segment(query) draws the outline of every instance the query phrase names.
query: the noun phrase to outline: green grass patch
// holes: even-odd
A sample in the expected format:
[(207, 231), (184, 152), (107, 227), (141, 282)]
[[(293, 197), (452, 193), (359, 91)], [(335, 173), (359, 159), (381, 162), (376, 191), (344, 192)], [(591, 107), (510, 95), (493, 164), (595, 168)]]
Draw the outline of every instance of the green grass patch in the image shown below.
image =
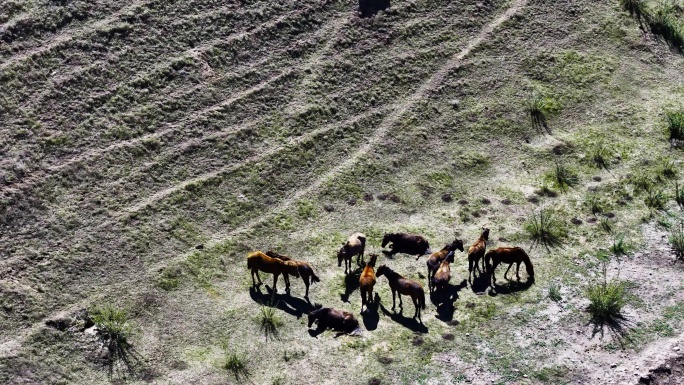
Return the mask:
[(591, 283), (586, 290), (586, 295), (590, 302), (586, 310), (590, 314), (592, 323), (599, 327), (606, 325), (619, 325), (620, 321), (625, 320), (622, 314), (622, 310), (627, 301), (626, 283), (615, 280), (608, 281), (605, 275), (605, 265), (604, 263), (603, 280), (600, 282)]
[(565, 192), (569, 189), (579, 184), (579, 178), (577, 174), (574, 170), (563, 164), (560, 160), (556, 160), (554, 168), (545, 174), (545, 179), (549, 182), (557, 189), (563, 192)]
[(125, 378), (126, 373), (132, 373), (136, 367), (141, 361), (141, 357), (136, 351), (130, 341), (133, 334), (133, 328), (128, 317), (127, 311), (110, 305), (96, 307), (89, 312), (90, 316), (96, 327), (98, 338), (102, 344), (102, 349), (108, 349), (108, 361), (109, 375), (120, 375)]
[(259, 320), (261, 333), (262, 331), (267, 341), (270, 336), (273, 339), (279, 339), (279, 328), (284, 324), (277, 315), (274, 307), (262, 306)]
[(567, 237), (567, 231), (563, 223), (556, 218), (550, 209), (542, 208), (539, 211), (533, 212), (529, 220), (525, 223), (523, 228), (530, 240), (532, 240), (534, 244), (541, 244), (548, 248), (562, 246), (562, 245)]
[(684, 140), (684, 112), (679, 111), (675, 112), (667, 112), (666, 115), (668, 125), (667, 128), (670, 140)]

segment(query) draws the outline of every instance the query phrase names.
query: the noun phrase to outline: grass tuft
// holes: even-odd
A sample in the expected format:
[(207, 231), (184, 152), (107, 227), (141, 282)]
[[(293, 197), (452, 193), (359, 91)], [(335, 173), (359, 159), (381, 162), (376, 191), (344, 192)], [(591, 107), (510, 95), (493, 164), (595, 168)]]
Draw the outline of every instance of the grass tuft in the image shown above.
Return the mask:
[(594, 193), (590, 193), (585, 200), (586, 205), (594, 216), (603, 212), (604, 208), (602, 203), (598, 195)]
[(237, 381), (239, 382), (248, 378), (251, 374), (247, 368), (247, 359), (245, 355), (232, 352), (227, 352), (225, 356), (225, 360), (223, 364), (223, 368), (228, 371), (232, 373)]
[(527, 112), (531, 119), (532, 125), (536, 130), (550, 132), (547, 121), (548, 116), (560, 109), (560, 107), (557, 102), (553, 99), (539, 95), (535, 95), (528, 101), (527, 108)]
[(129, 372), (133, 371), (136, 364), (140, 361), (140, 357), (135, 350), (130, 341), (133, 331), (133, 329), (129, 321), (127, 312), (110, 305), (94, 308), (90, 313), (93, 322), (96, 328), (98, 337), (102, 344), (102, 348), (108, 350), (109, 356), (109, 371), (110, 377), (115, 371), (120, 373), (125, 377), (124, 369)]
[(610, 250), (614, 255), (618, 256), (622, 255), (626, 255), (629, 249), (629, 245), (625, 242), (625, 237), (623, 233), (619, 236), (614, 238), (613, 240), (613, 244), (610, 248)]
[(563, 192), (576, 185), (579, 183), (579, 179), (576, 173), (558, 160), (555, 161), (555, 166), (552, 171), (547, 174), (547, 179), (559, 190)]
[(613, 225), (612, 221), (609, 218), (605, 217), (601, 219), (599, 225), (602, 230), (609, 234), (613, 232)]
[(595, 143), (590, 147), (590, 151), (589, 155), (591, 160), (596, 167), (604, 169), (608, 169), (608, 166), (613, 153), (609, 146), (602, 140)]
[(676, 259), (684, 259), (684, 222), (681, 222), (679, 228), (673, 228), (670, 235), (669, 239), (672, 248), (675, 253)]
[(684, 112), (667, 112), (666, 115), (668, 122), (668, 131), (670, 140), (684, 140)]
[(647, 195), (644, 200), (647, 207), (648, 207), (652, 214), (654, 210), (664, 210), (667, 199), (666, 194), (660, 189), (656, 189), (655, 187), (651, 187), (646, 191)]
[(282, 322), (277, 315), (274, 308), (265, 306), (262, 306), (261, 310), (260, 325), (260, 329), (264, 334), (265, 338), (268, 340), (269, 336), (272, 338), (279, 339), (279, 329), (281, 325), (282, 327)]
[(681, 189), (678, 182), (676, 182), (675, 185), (675, 195), (674, 197), (676, 202), (680, 208), (684, 210), (684, 189)]
[(535, 244), (539, 243), (548, 248), (561, 246), (565, 238), (567, 238), (567, 233), (562, 223), (554, 218), (553, 214), (549, 210), (542, 208), (537, 212), (533, 213), (531, 218), (525, 223), (524, 228), (528, 236)]
[(587, 308), (587, 310), (591, 316), (591, 320), (596, 326), (611, 325), (619, 325), (620, 320), (624, 320), (622, 313), (622, 309), (626, 303), (626, 285), (622, 282), (616, 280), (608, 281), (606, 277), (605, 266), (604, 263), (603, 282), (591, 283), (587, 289), (586, 294), (590, 302)]
[(555, 302), (561, 301), (562, 297), (560, 293), (560, 287), (557, 283), (553, 282), (555, 283), (551, 283), (548, 289), (548, 298)]
[(678, 172), (673, 160), (669, 158), (666, 158), (662, 160), (661, 173), (665, 178), (669, 179), (673, 179), (677, 177)]

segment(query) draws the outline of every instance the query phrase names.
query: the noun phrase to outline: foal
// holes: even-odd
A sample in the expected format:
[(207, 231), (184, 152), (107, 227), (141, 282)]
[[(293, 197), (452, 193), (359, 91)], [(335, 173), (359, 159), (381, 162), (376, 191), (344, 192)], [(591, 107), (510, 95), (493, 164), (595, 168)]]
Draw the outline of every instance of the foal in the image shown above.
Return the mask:
[(454, 263), (454, 252), (457, 250), (464, 251), (463, 243), (461, 240), (455, 239), (450, 245), (446, 245), (443, 249), (430, 255), (426, 263), (428, 271), (428, 283), (430, 291), (432, 291), (432, 279), (439, 268), (442, 261), (446, 259), (450, 256), (450, 263)]
[(376, 282), (376, 277), (374, 269), (377, 259), (377, 254), (371, 254), (370, 260), (366, 265), (359, 279), (360, 289), (362, 300), (361, 313), (363, 313), (364, 304), (366, 306), (366, 310), (368, 310), (368, 303), (373, 300), (373, 288)]
[[(269, 257), (260, 251), (254, 251), (247, 255), (247, 268), (251, 270), (251, 274), (253, 282), (253, 286), (258, 286), (253, 278), (256, 276), (260, 286), (262, 282), (259, 275), (259, 271), (273, 274), (274, 278), (273, 285), (273, 296), (275, 296), (277, 289), (277, 280), (279, 275), (282, 274), (286, 276), (289, 274), (298, 278), (300, 276), (298, 270), (297, 264), (291, 261), (283, 261), (279, 259)], [(289, 280), (286, 279), (286, 291), (289, 292)]]
[[(309, 263), (302, 261), (295, 260), (287, 256), (281, 255), (273, 251), (268, 250), (265, 254), (270, 257), (278, 259), (284, 261), (291, 261), (295, 263), (298, 267), (298, 271), (306, 287), (306, 293), (304, 297), (308, 298), (310, 284), (312, 284), (320, 281), (319, 277), (315, 275), (312, 267)], [(288, 274), (284, 274), (284, 279), (289, 287), (289, 278)]]
[[(469, 283), (471, 283), (471, 272), (474, 277), (474, 268), (475, 266), (480, 273), (486, 269), (485, 265), (484, 258), (486, 247), (487, 242), (489, 234), (489, 228), (482, 228), (483, 231), (481, 235), (478, 239), (468, 250), (469, 272)], [(483, 268), (481, 272), (479, 264), (480, 259), (484, 260), (483, 261)]]
[(359, 264), (359, 257), (363, 262), (364, 249), (365, 251), (366, 236), (361, 233), (353, 233), (343, 245), (338, 254), (338, 267), (341, 267), (342, 261), (345, 260), (345, 274), (347, 274), (347, 266), (349, 266), (349, 272), (352, 273), (352, 265), (351, 260), (354, 255), (357, 255), (357, 264)]
[(509, 265), (503, 277), (507, 279), (506, 275), (514, 263), (517, 263), (516, 274), (517, 279), (520, 280), (519, 273), (520, 263), (524, 263), (530, 281), (534, 283), (534, 273), (533, 266), (529, 257), (523, 249), (519, 247), (501, 247), (487, 252), (485, 259), (488, 271), (491, 272), (493, 285), (496, 281), (494, 273), (497, 266), (502, 263), (508, 263)]
[(401, 295), (410, 295), (416, 309), (413, 318), (417, 318), (422, 325), (422, 321), (420, 317), (421, 309), (425, 309), (426, 307), (424, 290), (421, 284), (413, 280), (405, 278), (388, 267), (382, 264), (377, 270), (377, 277), (386, 276), (393, 295), (393, 310), (395, 309), (396, 295), (398, 291), (400, 306), (403, 309)]

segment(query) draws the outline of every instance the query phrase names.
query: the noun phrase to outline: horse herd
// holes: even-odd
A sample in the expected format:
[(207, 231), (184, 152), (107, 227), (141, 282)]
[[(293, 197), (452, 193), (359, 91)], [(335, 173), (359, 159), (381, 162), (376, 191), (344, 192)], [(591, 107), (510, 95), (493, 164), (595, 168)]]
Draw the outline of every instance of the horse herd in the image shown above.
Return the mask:
[[(373, 298), (373, 290), (378, 278), (385, 276), (391, 289), (393, 300), (392, 311), (396, 306), (396, 296), (399, 295), (399, 305), (402, 309), (402, 295), (408, 296), (412, 299), (415, 309), (414, 317), (422, 324), (421, 309), (426, 309), (425, 292), (421, 283), (403, 276), (384, 264), (375, 270), (378, 254), (370, 254), (368, 263), (364, 257), (367, 236), (361, 233), (353, 233), (338, 251), (338, 268), (345, 264), (345, 274), (352, 274), (352, 257), (357, 256), (356, 264), (363, 267), (359, 280), (362, 304), (361, 313), (368, 310), (368, 306)], [(464, 251), (463, 241), (457, 239), (435, 252), (431, 252), (428, 241), (421, 235), (398, 233), (384, 234), (381, 246), (383, 249), (389, 245), (389, 249), (382, 252), (391, 257), (399, 253), (416, 255), (416, 261), (423, 255), (428, 255), (427, 264), (427, 278), (429, 291), (441, 297), (448, 294), (449, 282), (451, 278), (450, 266), (455, 260), (455, 251)], [(519, 271), (521, 262), (525, 264), (529, 282), (534, 282), (533, 266), (527, 253), (521, 247), (499, 247), (485, 253), (490, 230), (484, 227), (480, 236), (467, 250), (469, 275), (467, 280), (472, 286), (472, 278), (475, 274), (490, 274), (489, 287), (496, 283), (494, 272), (499, 264), (508, 264), (508, 268), (504, 274), (505, 279), (512, 266), (516, 264), (516, 278), (520, 280)], [(247, 255), (247, 266), (251, 273), (253, 286), (257, 287), (262, 284), (258, 271), (273, 274), (272, 294), (276, 295), (278, 278), (282, 273), (286, 286), (286, 292), (290, 291), (289, 276), (301, 277), (306, 287), (305, 299), (308, 298), (310, 284), (321, 281), (309, 263), (296, 260), (272, 251), (254, 251)], [(359, 324), (352, 313), (335, 309), (318, 306), (308, 314), (310, 328), (317, 321), (319, 330), (331, 328), (344, 333), (354, 332), (359, 329)]]

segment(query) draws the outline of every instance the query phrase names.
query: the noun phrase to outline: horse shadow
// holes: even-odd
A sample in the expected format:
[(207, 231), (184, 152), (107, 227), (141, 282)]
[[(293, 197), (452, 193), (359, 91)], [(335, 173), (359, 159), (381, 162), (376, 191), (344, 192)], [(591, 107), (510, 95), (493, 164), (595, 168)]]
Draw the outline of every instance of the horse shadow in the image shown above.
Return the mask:
[(487, 272), (477, 273), (478, 274), (473, 273), (473, 279), (471, 285), (471, 290), (476, 294), (484, 294), (489, 287), (490, 282), (491, 278), (491, 274)]
[(378, 293), (376, 292), (373, 299), (371, 303), (367, 304), (367, 310), (361, 314), (365, 328), (369, 331), (376, 330), (379, 322), (379, 314), (378, 310), (380, 305), (380, 298)]
[[(260, 289), (252, 287), (250, 290), (250, 297), (256, 302), (265, 306), (274, 307), (298, 318), (301, 318), (304, 314), (309, 312), (313, 307), (310, 302), (300, 299), (302, 298), (293, 297), (289, 294), (277, 294), (274, 296), (270, 293), (262, 293)], [(269, 292), (272, 290), (266, 288)]]
[(523, 282), (515, 280), (509, 280), (504, 284), (494, 284), (492, 288), (489, 293), (490, 296), (495, 296), (499, 294), (505, 295), (523, 291), (529, 289), (535, 282), (534, 278), (529, 278)]
[(372, 17), (380, 11), (383, 11), (390, 7), (390, 0), (359, 0), (359, 12), (361, 13), (361, 17), (364, 18)]
[(453, 320), (453, 315), (455, 311), (454, 303), (459, 297), (458, 292), (467, 286), (467, 280), (465, 279), (458, 285), (448, 285), (448, 295), (446, 300), (441, 302), (439, 300), (443, 297), (436, 292), (431, 293), (430, 297), (431, 301), (437, 308), (437, 313), (436, 318), (446, 322)]
[(402, 306), (399, 313), (388, 311), (381, 303), (379, 306), (383, 314), (384, 315), (389, 317), (395, 322), (401, 325), (414, 332), (422, 333), (424, 334), (428, 333), (428, 328), (423, 324), (416, 320), (417, 319), (407, 317), (403, 315), (403, 310)]
[(349, 298), (352, 293), (358, 289), (360, 285), (359, 282), (360, 276), (362, 272), (362, 268), (358, 268), (351, 273), (345, 276), (345, 292), (340, 294), (340, 297), (343, 302), (349, 303)]

